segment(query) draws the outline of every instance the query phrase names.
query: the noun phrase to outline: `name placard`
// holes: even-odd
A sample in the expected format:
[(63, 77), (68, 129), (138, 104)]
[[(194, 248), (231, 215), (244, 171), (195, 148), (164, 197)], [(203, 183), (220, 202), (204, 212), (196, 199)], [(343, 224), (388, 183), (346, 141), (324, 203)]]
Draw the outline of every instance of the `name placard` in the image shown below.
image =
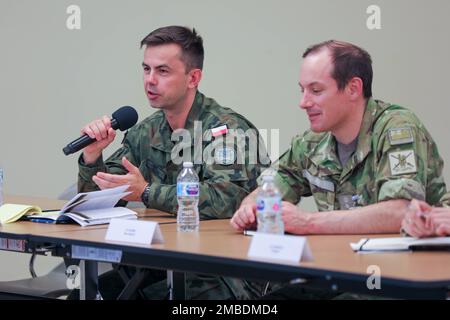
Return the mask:
[(306, 237), (287, 235), (280, 235), (261, 233), (256, 232), (252, 238), (248, 253), (248, 257), (253, 258), (268, 260), (291, 262), (308, 261), (312, 261), (312, 254), (307, 241)]
[(162, 234), (158, 222), (123, 219), (112, 219), (109, 225), (105, 239), (109, 241), (116, 241), (133, 243), (140, 244), (156, 244), (164, 242)]

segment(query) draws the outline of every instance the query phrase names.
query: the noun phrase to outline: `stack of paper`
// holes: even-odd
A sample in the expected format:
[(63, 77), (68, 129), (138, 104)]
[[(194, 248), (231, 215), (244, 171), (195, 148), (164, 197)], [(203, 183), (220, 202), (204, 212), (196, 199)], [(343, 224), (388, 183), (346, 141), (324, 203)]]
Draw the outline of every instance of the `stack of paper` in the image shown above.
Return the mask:
[(64, 223), (74, 221), (83, 226), (109, 223), (112, 218), (120, 218), (124, 219), (131, 218), (137, 219), (137, 213), (124, 207), (114, 207), (119, 200), (131, 193), (125, 191), (129, 186), (125, 185), (119, 187), (97, 191), (77, 194), (74, 198), (64, 205), (61, 211), (43, 212), (39, 207), (26, 205), (14, 204), (6, 204), (0, 207), (0, 221), (2, 224), (14, 222), (23, 217), (29, 218), (27, 219), (35, 222), (58, 223)]
[(85, 193), (79, 193), (67, 203), (63, 207), (60, 212), (45, 214), (46, 213), (34, 215), (29, 220), (43, 222), (48, 219), (51, 222), (67, 222), (68, 220), (72, 220), (83, 226), (102, 224), (109, 223), (111, 219), (116, 218), (129, 219), (127, 218), (137, 219), (137, 213), (125, 207), (113, 207), (121, 199), (131, 193), (125, 191), (129, 186), (125, 185), (120, 187)]
[(5, 204), (0, 207), (0, 224), (3, 224), (15, 222), (23, 216), (31, 215), (42, 212), (41, 208), (37, 206), (26, 205), (16, 204)]

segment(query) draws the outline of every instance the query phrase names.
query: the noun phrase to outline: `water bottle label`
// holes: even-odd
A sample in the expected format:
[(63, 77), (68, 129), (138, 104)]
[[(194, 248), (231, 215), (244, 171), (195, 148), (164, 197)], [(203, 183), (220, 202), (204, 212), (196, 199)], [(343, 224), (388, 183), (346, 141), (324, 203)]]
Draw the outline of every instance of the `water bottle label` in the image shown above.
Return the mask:
[(3, 181), (3, 169), (0, 168), (0, 183), (4, 182)]
[(194, 182), (183, 182), (177, 184), (177, 196), (193, 196), (191, 197), (199, 196), (199, 184)]
[(277, 212), (281, 210), (281, 199), (278, 197), (275, 197), (271, 198), (261, 198), (257, 199), (257, 211), (261, 212), (268, 211)]

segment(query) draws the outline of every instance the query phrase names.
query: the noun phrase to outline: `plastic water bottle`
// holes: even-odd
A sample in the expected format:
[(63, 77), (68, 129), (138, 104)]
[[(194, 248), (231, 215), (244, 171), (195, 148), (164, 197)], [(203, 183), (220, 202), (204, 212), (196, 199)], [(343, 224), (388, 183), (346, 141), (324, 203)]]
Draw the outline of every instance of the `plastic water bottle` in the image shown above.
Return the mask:
[(4, 201), (3, 196), (3, 170), (0, 166), (0, 206), (3, 205)]
[(276, 234), (284, 234), (284, 224), (281, 215), (281, 196), (279, 191), (274, 182), (274, 175), (263, 175), (263, 182), (257, 195), (257, 232)]
[(177, 178), (177, 199), (178, 203), (177, 224), (177, 230), (183, 232), (193, 232), (199, 230), (199, 218), (198, 205), (200, 188), (199, 190), (199, 179), (193, 167), (192, 162), (183, 162), (183, 169), (179, 174)]

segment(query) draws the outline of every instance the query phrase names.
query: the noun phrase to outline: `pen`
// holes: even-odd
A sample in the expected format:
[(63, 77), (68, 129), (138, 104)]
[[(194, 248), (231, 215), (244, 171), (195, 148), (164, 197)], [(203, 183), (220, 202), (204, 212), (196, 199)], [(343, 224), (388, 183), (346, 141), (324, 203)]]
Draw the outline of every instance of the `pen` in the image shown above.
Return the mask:
[(444, 244), (424, 244), (410, 245), (409, 248), (410, 249), (413, 251), (450, 251), (450, 245), (446, 243), (442, 243)]
[(243, 233), (244, 233), (244, 235), (248, 236), (252, 236), (256, 234), (256, 231), (253, 230), (249, 230), (245, 229)]
[(33, 222), (45, 223), (49, 223), (51, 224), (55, 222), (52, 220), (45, 219), (35, 218), (31, 218), (30, 221)]

